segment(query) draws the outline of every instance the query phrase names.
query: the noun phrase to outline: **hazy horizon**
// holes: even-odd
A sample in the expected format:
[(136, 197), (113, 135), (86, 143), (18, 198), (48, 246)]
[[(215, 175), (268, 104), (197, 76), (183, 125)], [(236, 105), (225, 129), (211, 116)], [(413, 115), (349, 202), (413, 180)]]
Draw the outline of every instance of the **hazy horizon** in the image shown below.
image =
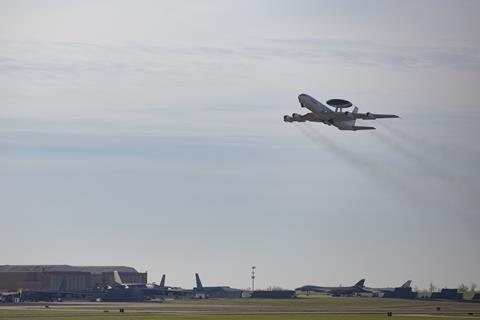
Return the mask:
[[(480, 183), (478, 135), (480, 84), (479, 1), (228, 1), (21, 1), (0, 1), (0, 176), (2, 241), (0, 264), (128, 265), (149, 273), (149, 281), (158, 281), (165, 272), (168, 285), (194, 287), (194, 272), (200, 273), (204, 285), (228, 285), (241, 288), (250, 287), (250, 266), (257, 266), (256, 287), (280, 286), (292, 289), (305, 284), (350, 285), (365, 277), (368, 287), (396, 286), (413, 279), (412, 285), (426, 289), (431, 281), (440, 288), (480, 282), (478, 244), (480, 237)], [(296, 96), (304, 92), (323, 102), (333, 97), (351, 100), (363, 112), (396, 113), (402, 118), (360, 122), (378, 128), (368, 132), (346, 132), (319, 124), (292, 124), (282, 122), (283, 114), (303, 113)]]

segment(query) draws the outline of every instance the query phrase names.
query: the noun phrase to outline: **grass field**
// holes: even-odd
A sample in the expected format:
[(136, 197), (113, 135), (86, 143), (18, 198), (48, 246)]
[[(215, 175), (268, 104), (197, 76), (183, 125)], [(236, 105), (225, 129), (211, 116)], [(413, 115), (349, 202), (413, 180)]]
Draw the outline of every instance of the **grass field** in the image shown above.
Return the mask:
[[(220, 299), (198, 300), (174, 300), (161, 303), (87, 303), (83, 302), (71, 303), (67, 302), (61, 303), (49, 304), (47, 309), (45, 303), (40, 303), (9, 305), (0, 305), (0, 319), (39, 319), (76, 320), (84, 319), (93, 320), (122, 318), (122, 320), (173, 319), (195, 319), (200, 320), (207, 319), (224, 320), (247, 319), (279, 320), (286, 319), (314, 320), (379, 319), (388, 319), (387, 312), (392, 312), (394, 317), (402, 317), (408, 319), (480, 319), (480, 304), (443, 301), (432, 301), (368, 298), (354, 298), (312, 297), (286, 300), (258, 299)], [(124, 308), (125, 312), (119, 313), (120, 308)]]

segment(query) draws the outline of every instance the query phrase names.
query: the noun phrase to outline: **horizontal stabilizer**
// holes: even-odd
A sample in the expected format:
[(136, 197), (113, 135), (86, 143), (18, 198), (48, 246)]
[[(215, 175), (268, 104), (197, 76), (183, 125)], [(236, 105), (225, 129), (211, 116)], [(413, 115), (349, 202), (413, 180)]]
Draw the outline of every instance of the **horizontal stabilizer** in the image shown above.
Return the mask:
[(352, 130), (356, 131), (357, 130), (372, 130), (376, 129), (375, 127), (365, 126), (352, 126)]
[(372, 114), (372, 115), (375, 119), (384, 118), (398, 118), (400, 117), (396, 115), (380, 114)]

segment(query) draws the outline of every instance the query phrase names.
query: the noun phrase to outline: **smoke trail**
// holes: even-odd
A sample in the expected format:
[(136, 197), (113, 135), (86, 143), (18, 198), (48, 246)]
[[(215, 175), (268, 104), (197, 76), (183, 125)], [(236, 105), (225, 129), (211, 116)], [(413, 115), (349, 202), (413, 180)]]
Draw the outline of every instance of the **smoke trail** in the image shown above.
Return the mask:
[(342, 148), (337, 145), (331, 140), (324, 136), (319, 134), (307, 125), (304, 127), (297, 124), (297, 128), (314, 143), (321, 146), (326, 146), (334, 152), (334, 153), (348, 161), (351, 165), (355, 166), (361, 165), (359, 166), (370, 167), (375, 165), (363, 159), (360, 159), (350, 152)]
[(419, 166), (432, 175), (432, 176), (441, 180), (444, 182), (449, 183), (453, 181), (453, 177), (451, 177), (432, 163), (427, 160), (418, 154), (410, 150), (403, 145), (398, 141), (386, 135), (379, 131), (376, 131), (374, 135), (377, 139), (389, 147), (394, 151), (413, 162)]
[(479, 202), (478, 195), (480, 192), (476, 186), (472, 185), (464, 178), (453, 175), (445, 169), (440, 168), (432, 161), (405, 146), (401, 142), (390, 137), (378, 131), (375, 135), (379, 140), (396, 152), (400, 154), (420, 167), (430, 176), (440, 181), (445, 185), (456, 191), (460, 191), (460, 195), (473, 204), (477, 206)]
[(419, 147), (423, 148), (431, 144), (427, 141), (414, 135), (409, 134), (409, 133), (393, 127), (381, 121), (377, 121), (376, 123), (381, 126), (386, 130), (400, 139), (404, 140), (405, 141), (416, 145)]
[(429, 151), (438, 153), (444, 155), (451, 155), (451, 150), (447, 150), (444, 146), (440, 146), (433, 143), (421, 137), (412, 134), (406, 131), (393, 127), (386, 123), (381, 121), (377, 121), (376, 123), (387, 131), (393, 136), (410, 144), (413, 145), (420, 150), (426, 151), (427, 148)]
[(353, 168), (372, 179), (394, 189), (397, 192), (404, 194), (408, 193), (408, 197), (417, 196), (409, 186), (396, 178), (388, 172), (379, 167), (377, 163), (371, 161), (338, 145), (332, 140), (310, 127), (309, 125), (303, 126), (295, 124), (302, 134), (303, 134), (310, 140), (318, 146), (322, 147), (326, 147), (340, 158), (347, 162)]
[[(465, 225), (476, 232), (480, 224), (479, 217), (474, 214), (466, 213), (462, 208), (458, 208), (455, 203), (452, 203), (450, 198), (442, 198), (443, 201), (434, 200), (437, 195), (428, 190), (414, 190), (419, 186), (410, 180), (404, 181), (400, 180), (390, 172), (390, 167), (386, 170), (376, 163), (362, 157), (340, 146), (330, 139), (308, 125), (304, 126), (295, 124), (296, 128), (305, 136), (315, 144), (320, 147), (327, 147), (335, 154), (347, 162), (351, 166), (370, 178), (395, 191), (396, 195), (402, 196), (410, 203), (418, 205), (423, 204), (423, 205), (434, 206), (429, 210), (435, 209), (437, 213), (447, 216), (452, 216), (448, 213), (455, 212), (458, 218), (462, 220)], [(424, 198), (428, 193), (430, 200)], [(429, 163), (421, 159), (422, 163)], [(445, 209), (449, 206), (449, 210)], [(417, 210), (422, 211), (418, 207)]]

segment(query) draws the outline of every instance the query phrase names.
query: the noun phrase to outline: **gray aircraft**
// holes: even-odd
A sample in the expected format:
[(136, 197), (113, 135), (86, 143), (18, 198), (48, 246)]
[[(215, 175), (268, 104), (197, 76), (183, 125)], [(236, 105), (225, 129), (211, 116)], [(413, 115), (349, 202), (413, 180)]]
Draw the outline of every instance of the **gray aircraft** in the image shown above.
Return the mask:
[(202, 285), (200, 278), (198, 273), (195, 273), (196, 282), (196, 286), (193, 290), (193, 295), (197, 297), (212, 298), (239, 298), (242, 296), (243, 290), (239, 289), (232, 288), (228, 286), (210, 286), (206, 287)]
[(121, 278), (118, 272), (114, 270), (114, 278), (115, 284), (101, 289), (96, 293), (98, 299), (106, 301), (141, 301), (150, 299), (156, 297), (163, 297), (168, 295), (168, 288), (165, 287), (165, 275), (163, 275), (160, 284), (158, 285), (154, 283), (124, 283)]
[(327, 287), (310, 285), (306, 285), (295, 289), (296, 291), (311, 292), (321, 292), (326, 293), (333, 296), (337, 296), (352, 295), (358, 293), (363, 293), (368, 292), (364, 285), (365, 279), (362, 279), (355, 284), (356, 285), (345, 287), (340, 286), (338, 287)]
[(407, 280), (402, 286), (398, 287), (394, 287), (378, 288), (374, 288), (364, 287), (364, 289), (374, 294), (382, 294), (386, 293), (393, 292), (398, 288), (405, 289), (411, 288), (411, 284), (412, 280)]
[(373, 120), (381, 118), (398, 118), (398, 115), (382, 114), (374, 114), (369, 112), (365, 113), (358, 113), (358, 107), (354, 107), (352, 112), (342, 110), (354, 106), (351, 102), (341, 99), (332, 99), (327, 101), (326, 104), (336, 109), (334, 111), (307, 94), (300, 94), (298, 97), (301, 107), (312, 111), (303, 115), (294, 113), (290, 116), (286, 114), (283, 118), (285, 122), (307, 122), (305, 121), (317, 122), (336, 127), (340, 130), (349, 130), (353, 131), (362, 130), (368, 130), (375, 129), (375, 127), (363, 126), (356, 126), (355, 123), (357, 119), (368, 120)]

